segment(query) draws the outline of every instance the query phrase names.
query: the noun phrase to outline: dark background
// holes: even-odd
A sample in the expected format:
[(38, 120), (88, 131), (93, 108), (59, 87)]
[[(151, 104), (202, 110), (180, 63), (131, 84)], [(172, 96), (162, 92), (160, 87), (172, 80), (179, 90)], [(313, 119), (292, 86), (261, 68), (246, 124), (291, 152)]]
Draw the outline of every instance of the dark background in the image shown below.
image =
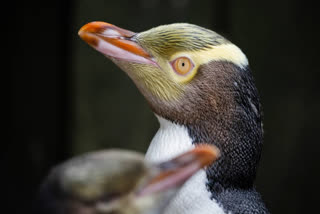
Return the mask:
[(81, 41), (77, 34), (78, 29), (87, 22), (98, 20), (108, 22), (138, 32), (163, 24), (178, 22), (189, 22), (215, 30), (228, 38), (240, 47), (247, 55), (261, 96), (264, 112), (265, 143), (256, 183), (257, 188), (261, 193), (271, 213), (300, 213), (317, 212), (320, 155), (319, 127), (319, 57), (318, 10), (316, 5), (302, 1), (279, 0), (257, 1), (209, 0), (205, 1), (175, 0), (141, 0), (137, 1), (123, 0), (104, 1), (100, 0), (85, 0), (77, 1), (57, 0), (55, 1), (28, 1), (12, 2), (2, 8), (3, 12), (8, 11), (2, 30), (7, 38), (1, 42), (7, 49), (4, 54), (9, 58), (2, 66), (9, 64), (8, 68), (12, 77), (12, 130), (11, 141), (4, 139), (1, 158), (3, 182), (1, 192), (6, 199), (1, 208), (9, 213), (29, 213), (34, 196), (39, 184), (52, 166), (76, 154), (97, 149), (116, 147), (132, 149), (145, 152), (147, 147), (158, 127), (157, 122), (145, 101), (126, 74), (97, 52)]

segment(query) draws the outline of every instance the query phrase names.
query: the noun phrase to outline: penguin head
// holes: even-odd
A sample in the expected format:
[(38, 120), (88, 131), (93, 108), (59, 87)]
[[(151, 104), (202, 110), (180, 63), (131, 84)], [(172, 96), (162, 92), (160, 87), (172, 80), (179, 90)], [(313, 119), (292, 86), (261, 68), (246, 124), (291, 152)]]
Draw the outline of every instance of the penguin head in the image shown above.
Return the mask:
[[(160, 104), (159, 110), (163, 107), (170, 105), (178, 105), (182, 103), (188, 105), (186, 97), (192, 90), (190, 88), (196, 80), (197, 74), (204, 70), (203, 67), (211, 61), (229, 61), (241, 67), (245, 67), (248, 63), (246, 58), (239, 48), (218, 34), (210, 30), (195, 25), (184, 23), (173, 24), (160, 26), (140, 33), (134, 33), (104, 22), (93, 22), (83, 26), (79, 32), (80, 37), (113, 61), (127, 73), (131, 77), (151, 105)], [(205, 75), (209, 75), (215, 71), (207, 70)], [(193, 91), (193, 96), (197, 96), (196, 91)], [(215, 90), (220, 93), (220, 87)]]
[(134, 33), (104, 22), (93, 22), (83, 26), (79, 32), (80, 37), (97, 50), (109, 58), (130, 76), (146, 99), (155, 114), (172, 122), (186, 127), (193, 142), (207, 142), (215, 145), (221, 150), (221, 158), (211, 169), (212, 180), (218, 181), (224, 186), (237, 185), (241, 187), (252, 186), (261, 152), (262, 144), (262, 138), (261, 107), (256, 87), (248, 65), (248, 61), (245, 55), (238, 47), (222, 36), (215, 32), (192, 24), (182, 23), (159, 26), (140, 33)]

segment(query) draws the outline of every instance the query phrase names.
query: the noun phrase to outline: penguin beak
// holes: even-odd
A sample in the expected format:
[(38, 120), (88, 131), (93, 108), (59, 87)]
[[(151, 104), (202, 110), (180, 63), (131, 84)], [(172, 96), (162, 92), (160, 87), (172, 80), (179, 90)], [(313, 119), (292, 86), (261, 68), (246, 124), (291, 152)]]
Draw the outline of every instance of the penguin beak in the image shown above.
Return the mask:
[(206, 167), (219, 158), (220, 154), (219, 150), (215, 147), (210, 145), (203, 144), (198, 146), (192, 150), (185, 153), (173, 159), (159, 164), (155, 166), (158, 170), (153, 177), (149, 180), (138, 190), (137, 195), (140, 196), (148, 195), (153, 193), (166, 191), (172, 188), (177, 188), (181, 186), (193, 175), (200, 169)]
[(85, 25), (80, 29), (78, 33), (81, 38), (91, 46), (106, 56), (110, 58), (143, 64), (157, 65), (157, 64), (148, 52), (141, 47), (135, 40), (134, 37), (136, 33), (123, 29), (108, 23), (102, 22), (92, 22)]

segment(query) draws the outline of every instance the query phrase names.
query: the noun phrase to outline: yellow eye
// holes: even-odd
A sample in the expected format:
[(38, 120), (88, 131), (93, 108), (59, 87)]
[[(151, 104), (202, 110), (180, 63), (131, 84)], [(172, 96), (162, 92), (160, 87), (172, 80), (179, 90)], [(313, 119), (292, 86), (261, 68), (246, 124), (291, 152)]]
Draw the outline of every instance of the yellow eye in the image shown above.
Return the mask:
[(176, 72), (177, 73), (181, 75), (185, 75), (190, 71), (191, 71), (194, 66), (190, 59), (186, 57), (180, 57), (173, 61), (172, 65), (173, 67)]

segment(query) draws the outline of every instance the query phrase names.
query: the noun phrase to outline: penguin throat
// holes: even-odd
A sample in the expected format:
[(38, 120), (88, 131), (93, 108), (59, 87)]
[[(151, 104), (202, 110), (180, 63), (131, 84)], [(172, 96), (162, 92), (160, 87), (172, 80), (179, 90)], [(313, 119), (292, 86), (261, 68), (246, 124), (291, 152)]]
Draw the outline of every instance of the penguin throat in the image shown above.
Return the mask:
[[(185, 213), (196, 214), (200, 213), (204, 214), (215, 213), (221, 214), (225, 213), (216, 200), (212, 198), (211, 192), (207, 188), (208, 179), (205, 170), (201, 170), (187, 181), (167, 207), (164, 213), (168, 214)], [(189, 134), (188, 130), (185, 126), (177, 124), (156, 115), (160, 123), (160, 127), (153, 139), (149, 147), (145, 157), (146, 160), (153, 163), (156, 162), (165, 161), (170, 159), (189, 150), (195, 146)]]
[(151, 142), (145, 157), (147, 161), (154, 162), (159, 162), (166, 161), (175, 157), (193, 148), (192, 140), (189, 135), (186, 127), (172, 122), (165, 119), (157, 115), (156, 116), (160, 124), (160, 127), (158, 131)]

